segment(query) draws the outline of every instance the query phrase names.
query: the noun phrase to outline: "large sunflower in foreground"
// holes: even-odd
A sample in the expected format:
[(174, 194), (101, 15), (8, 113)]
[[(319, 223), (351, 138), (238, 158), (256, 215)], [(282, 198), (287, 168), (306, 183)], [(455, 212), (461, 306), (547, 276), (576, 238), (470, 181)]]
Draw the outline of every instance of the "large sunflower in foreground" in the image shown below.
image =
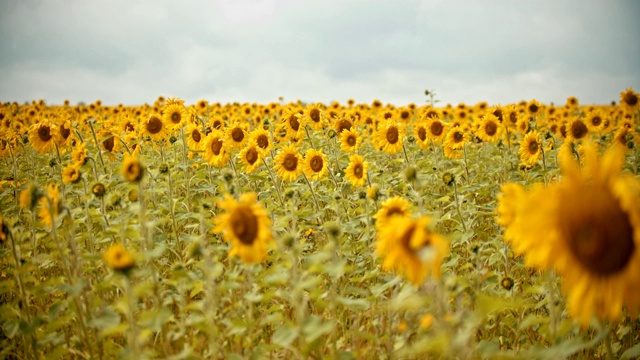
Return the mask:
[(568, 295), (568, 312), (586, 326), (593, 316), (614, 321), (620, 318), (623, 308), (636, 315), (640, 307), (640, 246), (640, 181), (634, 177), (620, 174), (624, 159), (624, 151), (621, 146), (614, 146), (601, 158), (592, 142), (583, 146), (583, 168), (570, 158), (560, 158), (563, 177), (561, 181), (548, 186), (537, 185), (525, 192), (516, 187), (502, 198), (498, 207), (502, 212), (501, 218), (506, 225), (505, 238), (511, 245), (516, 254), (525, 256), (525, 264), (542, 269), (554, 268), (562, 278), (563, 290)]
[(257, 202), (257, 195), (253, 193), (242, 194), (239, 201), (228, 195), (217, 203), (217, 207), (225, 211), (213, 218), (214, 224), (213, 232), (223, 234), (223, 239), (231, 244), (231, 249), (229, 253), (229, 257), (238, 256), (246, 263), (256, 263), (262, 261), (267, 255), (269, 244), (273, 242), (271, 227), (272, 222), (263, 206)]
[(376, 252), (379, 257), (383, 257), (382, 269), (389, 271), (396, 271), (404, 276), (415, 285), (420, 285), (428, 275), (432, 275), (437, 278), (440, 274), (444, 258), (448, 255), (449, 245), (442, 237), (429, 229), (430, 217), (424, 216), (417, 219), (407, 216), (396, 216), (391, 218), (387, 226), (379, 230), (376, 242)]

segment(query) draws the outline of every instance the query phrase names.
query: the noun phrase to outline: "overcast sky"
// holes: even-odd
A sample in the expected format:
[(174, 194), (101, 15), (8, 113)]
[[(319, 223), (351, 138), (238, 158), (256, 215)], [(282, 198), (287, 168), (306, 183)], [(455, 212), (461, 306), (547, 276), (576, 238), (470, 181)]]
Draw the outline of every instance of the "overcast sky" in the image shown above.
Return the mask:
[(433, 89), (443, 103), (488, 101), (492, 105), (533, 99), (563, 104), (568, 96), (577, 96), (581, 103), (608, 103), (629, 87), (640, 90), (640, 0), (603, 1), (513, 1), (376, 1), (293, 1), (257, 0), (192, 1), (66, 0), (60, 1), (2, 0), (0, 4), (0, 101), (25, 101), (42, 98), (51, 103), (103, 100), (105, 104), (151, 104), (159, 95), (184, 98), (189, 104), (201, 99), (224, 102), (271, 102), (279, 99), (327, 102), (352, 98), (361, 103), (377, 99), (398, 105), (425, 102), (424, 89)]

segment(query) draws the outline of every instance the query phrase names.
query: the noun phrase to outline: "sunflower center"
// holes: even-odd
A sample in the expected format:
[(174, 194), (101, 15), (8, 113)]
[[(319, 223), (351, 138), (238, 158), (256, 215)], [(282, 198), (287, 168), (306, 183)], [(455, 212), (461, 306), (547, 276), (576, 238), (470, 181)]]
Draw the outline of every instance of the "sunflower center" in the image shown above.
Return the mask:
[(492, 136), (496, 134), (497, 130), (497, 124), (492, 121), (491, 121), (487, 123), (485, 127), (485, 131), (488, 136)]
[(351, 135), (348, 137), (347, 138), (347, 144), (350, 146), (355, 146), (357, 142), (357, 140), (355, 136)]
[(236, 237), (245, 245), (252, 245), (256, 240), (258, 233), (258, 220), (257, 218), (251, 209), (245, 206), (238, 206), (231, 214), (229, 220), (231, 229)]
[(175, 124), (176, 124), (180, 123), (181, 119), (181, 115), (177, 112), (173, 112), (171, 116), (171, 121)]
[(41, 125), (38, 129), (38, 135), (40, 139), (44, 142), (46, 142), (50, 140), (52, 136), (51, 137), (50, 131), (50, 127), (47, 125)]
[(67, 128), (63, 125), (60, 128), (60, 133), (65, 140), (70, 136), (71, 130)]
[(602, 122), (602, 118), (599, 116), (594, 116), (593, 118), (592, 116), (591, 122), (593, 126), (599, 126)]
[(288, 171), (295, 171), (297, 167), (298, 163), (298, 161), (297, 157), (293, 154), (287, 154), (283, 161), (283, 167)]
[(150, 118), (146, 125), (146, 130), (151, 134), (155, 134), (159, 133), (162, 129), (162, 122), (159, 118), (154, 116)]
[(534, 141), (529, 142), (529, 143), (528, 147), (530, 154), (535, 154), (537, 153), (539, 149), (539, 145), (537, 141), (534, 140)]
[(298, 131), (300, 124), (296, 116), (292, 114), (289, 118), (289, 124), (294, 131)]
[(402, 246), (406, 251), (411, 252), (413, 253), (414, 251), (410, 245), (411, 239), (416, 229), (416, 225), (411, 225), (404, 233), (400, 239), (400, 242)]
[(391, 207), (387, 212), (387, 216), (385, 217), (390, 217), (394, 215), (405, 215), (405, 213), (401, 208), (397, 207)]
[(453, 135), (454, 142), (457, 143), (462, 142), (464, 138), (462, 133), (458, 131), (455, 131)]
[(215, 129), (220, 129), (222, 126), (222, 122), (219, 120), (215, 120), (212, 124)]
[(252, 147), (251, 148), (247, 150), (245, 157), (246, 161), (251, 165), (252, 165), (256, 162), (258, 158), (258, 154), (256, 149)]
[(124, 127), (125, 131), (127, 132), (131, 132), (135, 130), (134, 126), (132, 126), (134, 125), (130, 123), (132, 122), (127, 122)]
[(258, 136), (256, 140), (257, 144), (260, 148), (265, 149), (268, 147), (269, 143), (268, 137), (266, 135), (262, 134)]
[[(629, 215), (622, 210), (618, 202), (608, 190), (591, 190), (588, 201), (596, 206), (570, 210), (571, 215), (563, 224), (563, 233), (569, 241), (569, 249), (581, 265), (594, 274), (601, 276), (608, 276), (622, 271), (630, 260), (635, 250), (635, 244), (633, 238), (634, 234)], [(565, 207), (571, 206), (568, 203)]]
[(323, 160), (321, 156), (315, 155), (317, 156), (312, 157), (310, 164), (311, 169), (315, 172), (319, 172), (323, 169), (324, 163), (323, 165)]
[(201, 141), (201, 133), (196, 129), (194, 129), (191, 134), (193, 140), (198, 143)]
[(418, 137), (421, 141), (425, 141), (426, 139), (426, 129), (424, 127), (420, 127), (418, 130)]
[(625, 103), (631, 106), (636, 106), (634, 105), (638, 104), (638, 100), (639, 100), (637, 95), (630, 91), (629, 90), (626, 94), (625, 92), (623, 99)]
[(534, 114), (538, 111), (539, 107), (535, 104), (531, 104), (530, 106), (529, 104), (529, 111), (530, 113), (534, 113)]
[(441, 135), (444, 129), (443, 125), (438, 121), (431, 123), (430, 130), (432, 135), (437, 137)]
[(343, 119), (339, 121), (338, 126), (338, 134), (342, 133), (343, 130), (347, 130), (351, 129), (352, 125), (352, 124), (349, 120)]
[(517, 118), (518, 116), (516, 112), (511, 112), (509, 115), (509, 120), (512, 124), (516, 124), (517, 122)]
[(397, 127), (391, 127), (387, 130), (386, 134), (386, 138), (387, 140), (390, 144), (394, 144), (398, 142), (399, 138), (399, 133)]
[(114, 148), (115, 144), (114, 136), (112, 136), (102, 142), (103, 146), (107, 151), (112, 152)]
[(314, 108), (312, 108), (309, 113), (309, 115), (312, 121), (317, 122), (321, 121), (320, 120), (320, 112), (318, 109)]
[(217, 138), (213, 140), (212, 141), (210, 147), (214, 155), (218, 156), (220, 153), (223, 145), (221, 140)]
[(363, 169), (364, 171), (362, 164), (356, 164), (353, 169), (353, 172), (356, 178), (357, 177), (359, 179), (363, 177)]
[(408, 119), (410, 115), (410, 114), (407, 110), (401, 112), (400, 117), (404, 120)]
[(236, 142), (241, 142), (244, 138), (244, 132), (239, 128), (237, 127), (232, 130), (231, 135), (232, 139)]
[(582, 121), (578, 120), (574, 121), (571, 125), (571, 132), (572, 136), (576, 139), (580, 139), (586, 135), (588, 131), (587, 127), (586, 126)]

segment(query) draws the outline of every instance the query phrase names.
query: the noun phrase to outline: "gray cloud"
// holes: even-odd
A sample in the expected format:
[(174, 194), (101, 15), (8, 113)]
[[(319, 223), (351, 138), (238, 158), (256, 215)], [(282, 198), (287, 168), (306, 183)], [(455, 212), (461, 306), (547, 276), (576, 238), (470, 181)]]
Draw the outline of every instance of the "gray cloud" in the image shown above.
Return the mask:
[(534, 98), (544, 101), (562, 102), (573, 94), (583, 102), (607, 103), (628, 87), (640, 88), (640, 45), (638, 41), (640, 5), (637, 1), (602, 2), (598, 1), (351, 1), (345, 2), (309, 1), (301, 2), (268, 0), (175, 2), (171, 1), (19, 1), (0, 2), (0, 101), (24, 101), (41, 98), (58, 103), (65, 99), (133, 104), (153, 101), (158, 95), (179, 96), (191, 103), (203, 98), (213, 101), (275, 101), (279, 95), (289, 100), (324, 101), (354, 99), (367, 102), (376, 98), (397, 104), (425, 102), (424, 88), (434, 88), (442, 102), (478, 102), (502, 103)]

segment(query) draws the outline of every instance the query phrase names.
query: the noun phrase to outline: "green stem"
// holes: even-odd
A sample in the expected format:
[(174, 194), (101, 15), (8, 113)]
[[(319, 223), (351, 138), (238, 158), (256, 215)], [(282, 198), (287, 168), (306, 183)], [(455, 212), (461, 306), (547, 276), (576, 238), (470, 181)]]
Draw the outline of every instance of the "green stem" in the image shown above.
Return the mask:
[(271, 169), (266, 162), (267, 161), (263, 158), (262, 160), (266, 168), (267, 168), (275, 188), (277, 192), (278, 197), (281, 207), (285, 208), (284, 207), (284, 203), (280, 188), (276, 178)]
[(318, 212), (320, 212), (320, 207), (315, 193), (313, 187), (311, 183), (307, 177), (303, 172), (303, 176), (305, 180), (309, 187), (313, 197), (314, 203)]
[(95, 117), (88, 121), (94, 141), (101, 163), (103, 170), (103, 171), (106, 175), (106, 170), (104, 162), (102, 155), (102, 151), (99, 145), (97, 137), (93, 126), (93, 122), (95, 119)]
[(455, 200), (457, 213), (460, 218), (461, 223), (463, 227), (464, 232), (466, 232), (467, 228), (461, 211), (460, 204), (458, 197), (457, 185), (457, 181), (454, 179), (453, 183), (454, 185), (454, 194)]

